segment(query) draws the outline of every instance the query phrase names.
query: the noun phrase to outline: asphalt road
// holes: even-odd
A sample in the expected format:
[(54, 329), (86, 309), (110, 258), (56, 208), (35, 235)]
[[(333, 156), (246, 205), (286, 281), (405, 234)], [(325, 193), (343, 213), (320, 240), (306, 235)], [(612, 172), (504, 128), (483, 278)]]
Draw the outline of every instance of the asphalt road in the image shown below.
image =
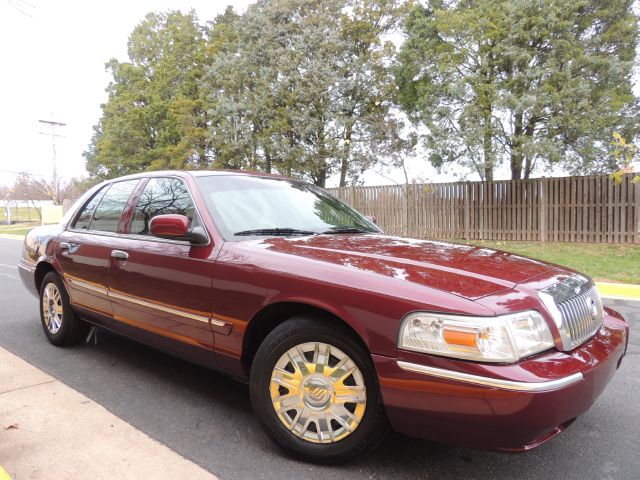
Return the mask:
[(411, 439), (398, 434), (391, 435), (375, 453), (340, 467), (323, 467), (301, 463), (283, 457), (262, 433), (251, 411), (247, 386), (202, 368), (106, 332), (100, 332), (97, 345), (90, 344), (64, 349), (53, 347), (47, 341), (39, 323), (37, 299), (26, 291), (19, 280), (16, 267), (22, 242), (0, 238), (0, 345), (84, 394), (145, 433), (224, 479), (272, 478), (375, 479), (459, 478), (482, 479), (504, 478), (525, 479), (559, 478), (570, 479), (640, 479), (640, 302), (610, 301), (605, 302), (623, 313), (632, 326), (631, 338), (627, 355), (620, 370), (608, 388), (587, 414), (577, 420), (570, 428), (547, 444), (525, 454), (503, 454), (464, 449)]

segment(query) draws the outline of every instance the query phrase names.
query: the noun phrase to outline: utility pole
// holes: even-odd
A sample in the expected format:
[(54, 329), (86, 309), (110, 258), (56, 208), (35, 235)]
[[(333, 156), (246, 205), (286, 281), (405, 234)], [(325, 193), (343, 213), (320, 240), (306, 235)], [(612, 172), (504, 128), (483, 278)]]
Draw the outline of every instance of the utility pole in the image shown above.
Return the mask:
[(56, 137), (63, 138), (63, 136), (56, 134), (56, 127), (62, 127), (66, 126), (66, 123), (58, 122), (51, 120), (38, 120), (38, 122), (46, 125), (50, 128), (50, 132), (38, 132), (41, 134), (46, 135), (50, 135), (52, 140), (53, 162), (53, 170), (52, 189), (54, 203), (60, 200), (58, 197), (58, 181), (57, 177), (56, 154)]

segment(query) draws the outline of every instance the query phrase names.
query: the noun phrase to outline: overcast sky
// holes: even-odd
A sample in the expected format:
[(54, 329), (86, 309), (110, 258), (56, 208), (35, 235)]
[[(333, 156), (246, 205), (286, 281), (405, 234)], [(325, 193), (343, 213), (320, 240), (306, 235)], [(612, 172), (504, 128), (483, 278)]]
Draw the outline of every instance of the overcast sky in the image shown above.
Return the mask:
[[(190, 0), (186, 1), (166, 0), (113, 0), (98, 2), (49, 0), (0, 0), (0, 37), (2, 68), (0, 79), (0, 184), (12, 184), (18, 172), (23, 171), (50, 177), (52, 170), (52, 152), (51, 137), (40, 133), (50, 131), (37, 120), (54, 120), (68, 124), (58, 132), (65, 137), (56, 139), (58, 175), (68, 178), (86, 174), (82, 153), (89, 143), (93, 128), (100, 116), (100, 104), (106, 101), (105, 89), (111, 79), (104, 69), (105, 62), (114, 57), (122, 61), (127, 61), (126, 45), (129, 34), (149, 11), (180, 10), (184, 12), (195, 9), (201, 21), (211, 20), (230, 3), (241, 13), (251, 1), (247, 0)], [(438, 175), (420, 159), (414, 159), (409, 164), (409, 176), (438, 181), (452, 180), (453, 176), (447, 172)], [(370, 171), (365, 178), (369, 185), (403, 181), (402, 172), (384, 172), (387, 178)]]
[(147, 13), (153, 11), (180, 10), (186, 12), (194, 7), (201, 20), (210, 20), (232, 3), (240, 12), (246, 8), (248, 0), (235, 1), (115, 0), (97, 2), (49, 0), (0, 0), (0, 38), (2, 65), (0, 80), (0, 183), (12, 183), (16, 172), (24, 171), (51, 176), (52, 169), (52, 155), (51, 136), (38, 134), (49, 130), (37, 121), (55, 119), (68, 125), (59, 131), (64, 137), (56, 140), (59, 176), (70, 177), (86, 174), (82, 152), (86, 149), (92, 134), (92, 128), (100, 118), (100, 104), (106, 101), (105, 89), (111, 79), (104, 69), (104, 64), (112, 57), (127, 61), (127, 39), (133, 29)]

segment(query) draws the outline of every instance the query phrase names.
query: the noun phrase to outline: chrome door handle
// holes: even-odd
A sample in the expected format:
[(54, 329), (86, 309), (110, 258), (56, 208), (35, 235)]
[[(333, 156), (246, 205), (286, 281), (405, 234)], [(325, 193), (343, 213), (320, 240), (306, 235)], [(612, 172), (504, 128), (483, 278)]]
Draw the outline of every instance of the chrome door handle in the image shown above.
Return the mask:
[(112, 258), (114, 258), (122, 260), (127, 260), (129, 256), (128, 253), (120, 250), (112, 250), (111, 255)]
[(68, 254), (72, 254), (78, 249), (79, 245), (80, 244), (73, 242), (60, 242), (58, 246), (61, 252), (65, 252), (65, 250)]

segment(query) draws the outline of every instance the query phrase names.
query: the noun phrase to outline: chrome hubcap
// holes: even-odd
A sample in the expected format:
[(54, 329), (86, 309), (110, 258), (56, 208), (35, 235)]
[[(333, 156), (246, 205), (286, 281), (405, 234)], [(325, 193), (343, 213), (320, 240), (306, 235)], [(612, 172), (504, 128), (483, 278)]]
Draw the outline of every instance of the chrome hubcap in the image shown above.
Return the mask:
[(306, 405), (311, 408), (320, 410), (326, 408), (332, 400), (333, 390), (331, 383), (322, 376), (311, 375), (303, 381), (302, 397)]
[(42, 307), (45, 324), (50, 333), (55, 334), (59, 331), (62, 325), (63, 311), (61, 294), (57, 286), (53, 282), (46, 285), (43, 294)]
[(273, 406), (281, 422), (296, 436), (313, 443), (332, 443), (344, 438), (353, 432), (362, 420), (366, 406), (366, 390), (362, 373), (350, 357), (340, 350), (326, 343), (311, 342), (299, 345), (288, 350), (277, 362), (272, 373), (270, 385), (270, 393)]

